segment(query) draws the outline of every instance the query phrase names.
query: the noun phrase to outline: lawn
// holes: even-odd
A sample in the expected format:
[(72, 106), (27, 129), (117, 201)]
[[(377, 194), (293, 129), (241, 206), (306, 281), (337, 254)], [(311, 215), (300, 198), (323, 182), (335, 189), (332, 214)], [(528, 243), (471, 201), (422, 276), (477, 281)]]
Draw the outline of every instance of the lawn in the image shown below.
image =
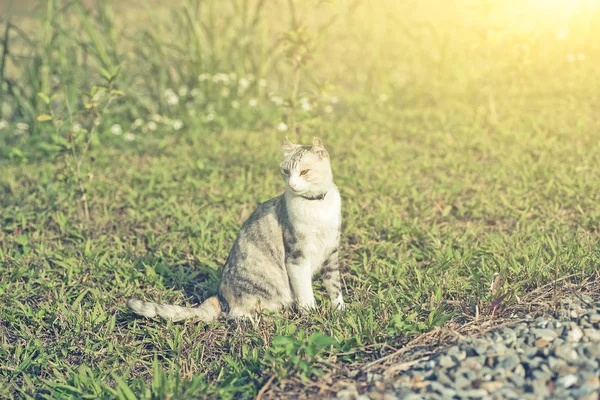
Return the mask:
[[(451, 6), (439, 1), (415, 2), (408, 11), (387, 0), (373, 8), (361, 2), (335, 2), (325, 10), (339, 17), (315, 44), (314, 60), (264, 70), (266, 85), (273, 84), (285, 104), (257, 84), (255, 98), (240, 96), (237, 108), (223, 90), (184, 80), (197, 72), (170, 70), (124, 63), (118, 77), (103, 77), (99, 64), (63, 65), (54, 53), (43, 59), (53, 67), (52, 76), (71, 71), (75, 78), (48, 84), (49, 112), (42, 95), (5, 91), (4, 101), (10, 106), (0, 138), (0, 398), (245, 398), (260, 395), (275, 397), (331, 384), (331, 377), (355, 370), (435, 328), (476, 324), (542, 311), (529, 294), (549, 292), (548, 308), (566, 284), (585, 285), (596, 280), (600, 256), (600, 48), (597, 41), (600, 9), (589, 2), (553, 2), (541, 12), (537, 1), (479, 7), (462, 0)], [(327, 296), (318, 279), (314, 285), (319, 309), (311, 314), (264, 315), (257, 325), (220, 320), (210, 325), (195, 322), (175, 323), (137, 318), (124, 305), (132, 295), (154, 301), (193, 305), (215, 293), (223, 263), (243, 221), (257, 205), (283, 192), (284, 184), (279, 175), (279, 147), (285, 136), (304, 144), (319, 135), (331, 155), (334, 178), (344, 199), (341, 259), (344, 297), (348, 306), (344, 313), (329, 312)], [(103, 79), (113, 102), (105, 111), (83, 99), (78, 110), (52, 105)], [(178, 96), (177, 108), (153, 106), (151, 92), (163, 96), (165, 88), (137, 80), (137, 68), (150, 79), (164, 77), (164, 85), (195, 85), (207, 97), (184, 104), (187, 93), (175, 86), (161, 101)], [(83, 23), (77, 26), (90, 47), (98, 36), (110, 47), (110, 36), (99, 36)], [(102, 20), (94, 5), (75, 15), (91, 24)], [(4, 80), (32, 84), (38, 81), (20, 74), (16, 63)], [(318, 26), (328, 19), (308, 8), (304, 16)], [(83, 140), (72, 139), (75, 121), (81, 121)], [(62, 55), (69, 42), (48, 43)], [(122, 58), (140, 57), (126, 43)], [(301, 40), (289, 39), (297, 57)], [(250, 56), (237, 48), (232, 59)], [(301, 76), (298, 91), (289, 85)], [(219, 72), (207, 69), (211, 82)], [(67, 83), (74, 91), (59, 91)], [(218, 93), (221, 100), (205, 100)]]

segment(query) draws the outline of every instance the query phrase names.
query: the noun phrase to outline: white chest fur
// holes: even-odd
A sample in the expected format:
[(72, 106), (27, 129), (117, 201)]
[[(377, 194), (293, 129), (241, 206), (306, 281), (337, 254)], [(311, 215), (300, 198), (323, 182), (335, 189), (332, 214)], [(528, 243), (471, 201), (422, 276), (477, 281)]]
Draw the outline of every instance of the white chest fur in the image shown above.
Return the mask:
[(338, 190), (334, 184), (323, 200), (307, 200), (301, 197), (286, 193), (285, 198), (288, 214), (291, 223), (294, 228), (300, 235), (302, 242), (297, 244), (303, 249), (303, 253), (310, 259), (313, 273), (318, 272), (326, 258), (339, 243), (339, 231), (341, 223), (341, 198)]

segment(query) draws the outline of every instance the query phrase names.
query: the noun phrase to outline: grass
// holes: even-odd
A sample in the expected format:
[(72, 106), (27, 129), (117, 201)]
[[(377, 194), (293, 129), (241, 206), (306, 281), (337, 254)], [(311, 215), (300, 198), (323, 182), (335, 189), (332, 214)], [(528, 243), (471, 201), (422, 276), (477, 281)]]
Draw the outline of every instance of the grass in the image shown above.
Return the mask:
[[(299, 134), (274, 130), (298, 100), (259, 115), (249, 107), (240, 115), (233, 109), (214, 111), (226, 122), (217, 124), (190, 116), (185, 108), (171, 111), (170, 118), (183, 118), (185, 126), (177, 132), (160, 123), (157, 130), (137, 131), (133, 142), (111, 133), (111, 125), (129, 126), (138, 111), (130, 94), (113, 110), (108, 110), (88, 150), (73, 146), (85, 160), (75, 180), (68, 151), (39, 152), (39, 144), (56, 134), (42, 123), (33, 132), (0, 131), (5, 144), (23, 155), (0, 160), (0, 326), (0, 397), (45, 398), (241, 398), (296, 393), (302, 386), (328, 385), (328, 377), (351, 366), (357, 369), (424, 333), (449, 324), (460, 325), (509, 317), (514, 308), (535, 312), (535, 305), (527, 306), (528, 294), (558, 281), (583, 284), (596, 276), (600, 259), (600, 122), (598, 118), (600, 76), (596, 67), (600, 54), (589, 30), (574, 25), (566, 42), (544, 34), (560, 25), (541, 25), (537, 39), (515, 29), (509, 42), (491, 42), (486, 52), (477, 50), (480, 37), (463, 32), (474, 20), (464, 17), (455, 24), (418, 7), (402, 21), (410, 30), (405, 34), (389, 21), (350, 32), (351, 20), (362, 14), (364, 21), (384, 21), (385, 7), (365, 9), (364, 4), (333, 27), (312, 65), (307, 65), (299, 96), (308, 96), (311, 76), (336, 83), (340, 103), (331, 103), (334, 111), (291, 115), (300, 128)], [(279, 146), (286, 133), (294, 141), (307, 142), (318, 134), (331, 154), (335, 179), (343, 198), (342, 269), (347, 310), (342, 314), (330, 313), (323, 286), (314, 285), (319, 306), (315, 314), (265, 316), (256, 327), (222, 320), (210, 325), (137, 319), (126, 309), (124, 300), (131, 296), (180, 304), (195, 304), (215, 292), (222, 265), (244, 219), (259, 204), (284, 190), (278, 174)], [(476, 11), (484, 30), (487, 19), (503, 19), (513, 8)], [(326, 54), (342, 57), (338, 43), (347, 43), (346, 54), (334, 68), (328, 68)], [(125, 83), (136, 67), (125, 65), (121, 73)], [(439, 23), (423, 29), (426, 18)], [(371, 55), (361, 61), (361, 49)]]

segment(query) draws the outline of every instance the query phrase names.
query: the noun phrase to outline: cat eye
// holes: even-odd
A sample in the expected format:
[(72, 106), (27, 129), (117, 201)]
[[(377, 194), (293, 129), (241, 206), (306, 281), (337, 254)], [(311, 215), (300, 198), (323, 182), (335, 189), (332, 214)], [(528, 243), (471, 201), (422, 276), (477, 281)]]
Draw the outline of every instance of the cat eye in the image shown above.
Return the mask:
[(289, 175), (289, 170), (287, 169), (282, 169), (282, 173), (286, 175)]
[(308, 169), (304, 169), (306, 170), (302, 170), (300, 173), (300, 176), (306, 175), (309, 171)]

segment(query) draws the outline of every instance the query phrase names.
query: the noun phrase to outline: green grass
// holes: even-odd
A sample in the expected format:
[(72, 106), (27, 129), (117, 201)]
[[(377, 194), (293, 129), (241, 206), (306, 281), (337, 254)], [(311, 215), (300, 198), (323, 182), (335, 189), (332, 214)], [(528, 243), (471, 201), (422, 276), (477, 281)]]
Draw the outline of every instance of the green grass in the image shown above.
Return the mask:
[[(531, 291), (561, 278), (580, 283), (597, 273), (600, 260), (600, 144), (598, 48), (585, 30), (566, 44), (542, 35), (528, 50), (529, 66), (521, 64), (522, 38), (492, 48), (492, 68), (473, 48), (480, 38), (461, 31), (472, 19), (421, 30), (421, 19), (444, 20), (417, 8), (405, 23), (420, 40), (382, 34), (393, 25), (382, 24), (353, 31), (345, 24), (336, 25), (324, 47), (339, 55), (336, 43), (349, 43), (347, 57), (329, 69), (323, 55), (306, 72), (335, 82), (340, 100), (332, 112), (298, 117), (299, 134), (273, 130), (281, 116), (276, 113), (222, 116), (227, 124), (207, 124), (184, 113), (185, 128), (148, 130), (129, 143), (110, 133), (111, 124), (130, 126), (132, 114), (109, 110), (88, 152), (84, 152), (79, 183), (83, 179), (89, 214), (86, 218), (81, 187), (64, 161), (73, 160), (67, 151), (38, 152), (37, 145), (52, 136), (46, 131), (16, 136), (10, 130), (0, 131), (3, 141), (24, 155), (0, 162), (0, 397), (83, 398), (254, 397), (266, 383), (285, 392), (344, 365), (359, 366), (385, 352), (385, 346), (401, 346), (418, 334), (446, 324), (493, 318), (484, 307), (506, 292), (505, 305), (514, 305)], [(280, 142), (287, 133), (293, 141), (309, 142), (313, 135), (320, 136), (331, 154), (335, 180), (343, 196), (342, 272), (347, 310), (340, 314), (329, 312), (327, 297), (319, 281), (315, 286), (318, 309), (314, 314), (265, 316), (257, 326), (225, 321), (207, 325), (190, 322), (179, 324), (136, 318), (124, 306), (129, 296), (180, 304), (194, 304), (215, 293), (224, 260), (244, 219), (259, 204), (284, 190), (278, 171)], [(422, 53), (435, 36), (447, 41), (434, 56)], [(386, 9), (361, 10), (365, 21), (377, 20)], [(482, 30), (487, 19), (505, 15), (479, 10)], [(585, 61), (568, 62), (566, 54), (585, 52)], [(502, 276), (500, 289), (492, 293), (489, 289), (497, 272)], [(371, 58), (360, 59), (365, 41)], [(125, 66), (122, 75), (135, 73), (135, 66)], [(250, 129), (246, 121), (262, 121)], [(395, 76), (402, 69), (410, 78)]]

